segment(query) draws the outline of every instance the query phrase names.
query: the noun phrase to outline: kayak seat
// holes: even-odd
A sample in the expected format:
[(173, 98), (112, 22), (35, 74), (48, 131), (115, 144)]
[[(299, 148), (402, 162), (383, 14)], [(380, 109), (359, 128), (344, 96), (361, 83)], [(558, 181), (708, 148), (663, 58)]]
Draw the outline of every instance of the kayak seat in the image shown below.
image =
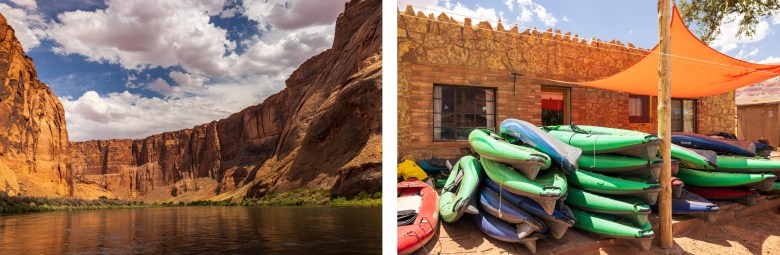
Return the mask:
[(416, 219), (419, 214), (414, 210), (403, 210), (397, 212), (397, 226), (402, 226), (409, 225), (415, 222)]

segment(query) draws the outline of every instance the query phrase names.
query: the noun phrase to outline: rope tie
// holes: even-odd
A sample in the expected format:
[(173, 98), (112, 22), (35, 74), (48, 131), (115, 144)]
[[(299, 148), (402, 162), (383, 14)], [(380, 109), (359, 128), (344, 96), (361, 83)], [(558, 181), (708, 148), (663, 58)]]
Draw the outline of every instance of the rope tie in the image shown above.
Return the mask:
[(593, 147), (593, 163), (591, 167), (594, 168), (595, 168), (597, 163), (596, 162), (597, 158), (596, 157), (596, 146), (598, 139), (601, 135), (596, 135), (594, 140)]
[[(423, 217), (418, 227), (424, 231), (424, 230), (420, 225), (424, 224), (422, 223), (427, 223), (429, 227), (432, 231), (433, 235), (437, 238), (437, 243), (439, 247), (439, 253), (437, 254), (441, 254), (442, 253), (443, 245), (436, 231), (430, 221), (430, 220), (427, 219), (427, 217)], [(426, 249), (426, 254), (430, 254), (429, 253)], [(418, 243), (419, 241), (420, 240), (418, 236)], [(424, 243), (422, 246), (424, 247)], [(435, 250), (435, 245), (434, 248)]]

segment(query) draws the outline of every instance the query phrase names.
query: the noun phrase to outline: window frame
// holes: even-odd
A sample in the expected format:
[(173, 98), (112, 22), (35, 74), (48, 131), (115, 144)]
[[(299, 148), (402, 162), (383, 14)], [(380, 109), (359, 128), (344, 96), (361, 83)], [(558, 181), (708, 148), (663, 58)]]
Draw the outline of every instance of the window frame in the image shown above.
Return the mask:
[[(652, 123), (650, 108), (651, 102), (651, 97), (646, 95), (642, 95), (630, 94), (629, 97), (629, 123)], [(643, 98), (644, 100), (642, 106), (641, 112), (643, 113), (643, 116), (631, 116), (631, 98)]]
[[(685, 102), (688, 101), (693, 102), (693, 122), (692, 133), (697, 133), (698, 131), (698, 99), (678, 98), (672, 98), (670, 104), (670, 111), (674, 110), (673, 109), (673, 101), (677, 101), (681, 102), (681, 109), (683, 112), (685, 108)], [(685, 119), (684, 112), (680, 114), (682, 114), (681, 124), (682, 122), (682, 131), (672, 131), (675, 132), (685, 132)], [(672, 130), (674, 129), (674, 125), (671, 125), (674, 123), (670, 123)]]
[[(563, 123), (560, 125), (569, 125), (572, 123), (571, 118), (572, 107), (571, 94), (572, 88), (570, 87), (550, 85), (541, 85), (540, 91), (539, 96), (540, 94), (540, 103), (542, 102), (541, 95), (545, 92), (545, 88), (549, 92), (558, 92), (563, 93), (563, 112), (564, 110)], [(541, 116), (540, 121), (543, 123), (544, 116)]]
[[(432, 95), (431, 99), (432, 105), (432, 117), (433, 121), (431, 122), (432, 142), (458, 142), (467, 141), (467, 139), (458, 139), (458, 130), (466, 128), (490, 128), (487, 124), (491, 124), (486, 120), (486, 126), (465, 126), (461, 127), (458, 120), (458, 116), (461, 115), (473, 114), (472, 124), (476, 125), (476, 119), (479, 114), (476, 109), (477, 105), (477, 100), (476, 98), (471, 101), (474, 105), (474, 112), (466, 112), (465, 109), (459, 109), (462, 103), (466, 102), (468, 99), (459, 99), (457, 93), (456, 89), (469, 89), (492, 90), (493, 94), (493, 100), (484, 99), (484, 103), (493, 102), (493, 114), (484, 114), (486, 116), (493, 115), (493, 128), (497, 127), (498, 121), (498, 103), (498, 87), (482, 86), (475, 86), (461, 85), (438, 83), (434, 83), (432, 87)], [(435, 126), (436, 114), (443, 115), (443, 111), (437, 112), (436, 105), (436, 99), (444, 101), (444, 96), (437, 98), (435, 92), (437, 87), (449, 87), (453, 89), (453, 99), (452, 97), (453, 108), (452, 113), (455, 119), (453, 124), (451, 127), (440, 124), (440, 126)], [(437, 128), (441, 130), (446, 127), (454, 129), (455, 134), (454, 139), (436, 139), (436, 132)]]

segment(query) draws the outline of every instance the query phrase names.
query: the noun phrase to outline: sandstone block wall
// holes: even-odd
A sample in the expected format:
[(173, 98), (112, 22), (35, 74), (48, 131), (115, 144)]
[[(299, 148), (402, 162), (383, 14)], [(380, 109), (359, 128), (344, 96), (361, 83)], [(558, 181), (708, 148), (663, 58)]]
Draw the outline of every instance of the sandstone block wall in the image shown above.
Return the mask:
[[(470, 19), (460, 23), (443, 14), (436, 17), (415, 12), (410, 6), (398, 14), (398, 130), (399, 158), (456, 157), (462, 155), (467, 142), (433, 142), (433, 84), (443, 84), (492, 87), (497, 89), (497, 126), (504, 118), (517, 118), (541, 125), (541, 86), (557, 86), (570, 88), (571, 108), (571, 121), (577, 124), (606, 126), (641, 130), (647, 132), (655, 132), (657, 100), (651, 99), (651, 123), (628, 123), (628, 93), (590, 88), (551, 81), (587, 81), (607, 77), (631, 66), (640, 60), (646, 53), (629, 43), (625, 46), (619, 41), (586, 40), (578, 36), (551, 30), (540, 32), (535, 29), (519, 32), (517, 26), (507, 29), (500, 23), (494, 28), (486, 21), (474, 25)], [(733, 110), (733, 92), (722, 95), (703, 98), (698, 101), (698, 118), (699, 132), (724, 131), (733, 132), (734, 119), (721, 117)], [(517, 81), (515, 94), (512, 72), (526, 75)]]

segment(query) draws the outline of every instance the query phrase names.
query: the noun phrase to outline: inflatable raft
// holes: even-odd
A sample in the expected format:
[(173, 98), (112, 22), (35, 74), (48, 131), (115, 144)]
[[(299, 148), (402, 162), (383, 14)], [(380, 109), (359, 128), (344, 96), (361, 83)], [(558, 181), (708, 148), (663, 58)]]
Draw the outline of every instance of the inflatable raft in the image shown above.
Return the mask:
[(505, 119), (500, 126), (500, 132), (504, 135), (520, 140), (527, 145), (547, 154), (557, 163), (560, 165), (564, 172), (568, 174), (578, 168), (578, 164), (577, 160), (582, 153), (582, 149), (566, 144), (553, 137), (534, 125), (525, 121), (514, 119)]
[(422, 181), (411, 179), (397, 184), (398, 195), (397, 202), (398, 211), (397, 242), (397, 250), (398, 254), (409, 254), (417, 250), (431, 240), (438, 225), (439, 217), (437, 205), (438, 201), (438, 195), (434, 189)]
[(459, 220), (468, 207), (473, 205), (474, 199), (481, 179), (483, 175), (482, 167), (479, 161), (475, 158), (471, 156), (464, 156), (455, 164), (448, 178), (443, 187), (439, 201), (439, 211), (442, 220), (446, 222), (453, 222)]
[(469, 135), (468, 141), (471, 148), (480, 155), (480, 159), (488, 159), (510, 165), (522, 173), (530, 180), (534, 180), (539, 172), (539, 170), (544, 170), (550, 168), (551, 161), (549, 156), (532, 148), (512, 144), (507, 141), (498, 134), (492, 131), (485, 129), (475, 129)]

